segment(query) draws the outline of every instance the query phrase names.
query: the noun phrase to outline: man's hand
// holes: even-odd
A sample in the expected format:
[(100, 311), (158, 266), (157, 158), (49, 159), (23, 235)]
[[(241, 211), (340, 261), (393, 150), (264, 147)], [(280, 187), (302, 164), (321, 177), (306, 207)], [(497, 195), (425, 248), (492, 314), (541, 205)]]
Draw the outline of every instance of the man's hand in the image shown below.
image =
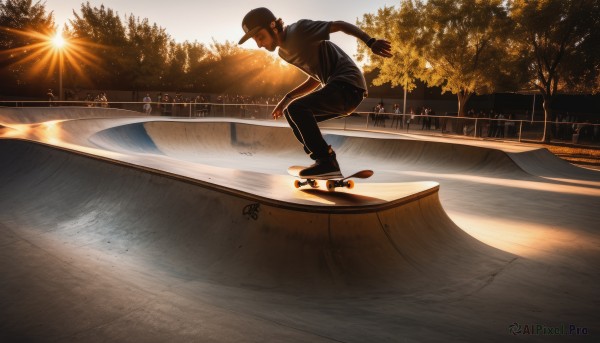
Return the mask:
[(392, 57), (391, 50), (391, 43), (388, 41), (384, 40), (380, 40), (378, 39), (372, 44), (370, 48), (374, 54), (387, 58)]
[(279, 103), (272, 112), (272, 116), (274, 120), (276, 120), (283, 116), (283, 112), (284, 108), (281, 105), (281, 103)]
[(275, 121), (276, 120), (278, 119), (285, 114), (282, 112), (285, 110), (290, 103), (292, 99), (289, 95), (287, 95), (282, 99), (281, 99), (272, 112), (272, 115)]

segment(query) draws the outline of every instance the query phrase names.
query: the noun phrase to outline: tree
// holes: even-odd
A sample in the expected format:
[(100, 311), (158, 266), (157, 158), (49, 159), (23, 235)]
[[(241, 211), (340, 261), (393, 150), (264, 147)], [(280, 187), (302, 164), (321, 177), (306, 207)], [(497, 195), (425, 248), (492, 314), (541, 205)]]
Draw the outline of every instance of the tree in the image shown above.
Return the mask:
[(393, 58), (383, 58), (376, 55), (365, 45), (360, 42), (358, 44), (358, 61), (370, 61), (365, 67), (365, 72), (378, 71), (378, 75), (373, 81), (373, 85), (378, 86), (389, 83), (392, 88), (402, 86), (404, 90), (404, 112), (406, 112), (406, 93), (416, 89), (416, 82), (421, 70), (425, 70), (425, 61), (420, 55), (413, 39), (415, 36), (410, 32), (401, 28), (404, 27), (416, 27), (417, 17), (405, 14), (414, 12), (413, 2), (403, 2), (398, 12), (392, 7), (386, 7), (378, 10), (377, 14), (365, 14), (362, 21), (357, 21), (357, 25), (371, 36), (396, 42), (392, 45)]
[(458, 116), (464, 116), (466, 103), (473, 94), (489, 94), (504, 86), (507, 80), (508, 61), (505, 46), (505, 38), (509, 30), (506, 10), (502, 0), (479, 1), (475, 0), (431, 0), (424, 4), (419, 1), (415, 3), (415, 13), (406, 12), (404, 16), (417, 15), (420, 20), (416, 27), (404, 27), (402, 29), (414, 32), (416, 45), (430, 67), (423, 72), (421, 78), (430, 86), (441, 86), (442, 90), (458, 95)]
[(116, 12), (103, 6), (99, 8), (91, 7), (89, 2), (81, 5), (81, 14), (74, 13), (75, 19), (70, 21), (72, 28), (67, 30), (73, 45), (78, 45), (78, 58), (72, 60), (80, 82), (86, 82), (88, 86), (103, 88), (136, 90), (143, 89), (161, 88), (168, 75), (168, 67), (169, 55), (175, 44), (165, 30), (155, 23), (151, 25), (147, 19), (141, 19), (130, 14), (123, 22)]
[(440, 86), (443, 92), (450, 92), (458, 96), (458, 116), (464, 116), (465, 104), (473, 94), (486, 94), (505, 87), (510, 80), (508, 76), (508, 61), (504, 41), (509, 29), (506, 9), (503, 5), (503, 0), (480, 1), (476, 0), (403, 0), (396, 19), (390, 23), (394, 16), (390, 9), (383, 8), (373, 19), (365, 20), (362, 26), (375, 34), (384, 35), (389, 33), (396, 56), (388, 62), (374, 59), (373, 66), (380, 69), (380, 76), (376, 82), (405, 83), (414, 88), (414, 78), (417, 77), (430, 86)]
[(148, 19), (141, 19), (130, 15), (127, 20), (127, 33), (126, 38), (128, 43), (124, 55), (126, 58), (127, 68), (130, 72), (131, 82), (130, 86), (136, 90), (145, 89), (143, 90), (157, 89), (161, 87), (161, 81), (166, 77), (166, 65), (171, 39), (164, 29), (160, 27), (156, 24), (150, 25)]
[(205, 61), (206, 65), (206, 76), (211, 82), (211, 87), (214, 92), (221, 93), (253, 95), (278, 94), (288, 91), (306, 79), (305, 75), (297, 69), (281, 62), (278, 57), (261, 50), (242, 48), (234, 42), (219, 43), (214, 41), (210, 48), (208, 57)]
[(47, 81), (42, 73), (32, 73), (33, 66), (44, 57), (43, 53), (48, 47), (48, 39), (55, 30), (54, 18), (52, 13), (46, 13), (45, 5), (39, 1), (34, 4), (32, 0), (8, 0), (0, 3), (0, 79), (2, 79), (2, 87), (13, 92), (16, 88), (26, 88), (35, 88), (28, 91), (39, 91), (39, 85)]
[(182, 44), (179, 44), (174, 41), (170, 41), (169, 44), (168, 54), (166, 64), (166, 73), (165, 80), (162, 86), (172, 89), (180, 90), (185, 85), (185, 81), (187, 70), (187, 54)]
[(208, 58), (209, 54), (209, 49), (203, 44), (196, 42), (186, 42), (183, 43), (187, 53), (188, 63), (187, 83), (191, 89), (207, 91), (207, 87), (210, 83), (206, 76), (206, 71), (205, 62)]
[(519, 64), (529, 87), (539, 91), (544, 99), (544, 133), (541, 141), (549, 141), (551, 135), (547, 122), (553, 118), (552, 107), (553, 99), (558, 92), (576, 92), (597, 93), (600, 87), (599, 75), (600, 43), (599, 37), (600, 23), (600, 0), (512, 0), (509, 6), (510, 15), (515, 27), (513, 54), (519, 58)]
[(86, 63), (80, 68), (97, 87), (119, 89), (130, 86), (132, 77), (129, 63), (126, 62), (125, 50), (128, 45), (125, 27), (116, 12), (101, 5), (100, 8), (93, 7), (88, 3), (81, 5), (81, 14), (73, 13), (76, 19), (68, 21), (72, 28), (71, 34), (73, 38), (83, 42), (87, 42), (86, 48), (88, 52), (96, 57), (93, 66)]

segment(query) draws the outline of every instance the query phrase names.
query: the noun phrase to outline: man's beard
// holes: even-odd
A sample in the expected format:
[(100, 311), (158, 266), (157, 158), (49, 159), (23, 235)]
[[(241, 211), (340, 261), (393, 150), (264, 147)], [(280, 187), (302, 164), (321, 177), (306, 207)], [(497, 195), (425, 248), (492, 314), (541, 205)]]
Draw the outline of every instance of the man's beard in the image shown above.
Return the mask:
[(277, 46), (276, 44), (277, 40), (277, 38), (275, 34), (272, 30), (268, 30), (269, 34), (271, 37), (272, 41), (272, 45), (268, 47), (264, 47), (269, 51), (272, 52), (274, 52)]

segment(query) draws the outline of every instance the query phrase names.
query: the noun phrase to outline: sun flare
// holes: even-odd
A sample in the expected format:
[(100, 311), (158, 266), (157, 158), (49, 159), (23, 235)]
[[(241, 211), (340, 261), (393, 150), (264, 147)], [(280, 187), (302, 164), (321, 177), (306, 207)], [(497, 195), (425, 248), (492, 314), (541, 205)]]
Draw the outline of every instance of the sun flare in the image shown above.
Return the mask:
[[(23, 46), (16, 46), (10, 49), (0, 51), (0, 61), (4, 61), (11, 66), (27, 65), (28, 70), (24, 77), (31, 79), (45, 72), (46, 77), (50, 77), (58, 69), (60, 64), (64, 63), (65, 68), (75, 73), (86, 82), (90, 82), (83, 66), (87, 66), (98, 69), (99, 59), (93, 52), (95, 48), (102, 47), (106, 47), (100, 44), (91, 43), (83, 39), (71, 37), (64, 37), (62, 32), (58, 30), (53, 34), (31, 31), (9, 30), (0, 26), (0, 32), (2, 31), (27, 38), (31, 42)], [(32, 66), (27, 64), (35, 62)]]
[(58, 33), (51, 39), (52, 45), (56, 48), (63, 48), (66, 44), (66, 42), (62, 35), (63, 34)]

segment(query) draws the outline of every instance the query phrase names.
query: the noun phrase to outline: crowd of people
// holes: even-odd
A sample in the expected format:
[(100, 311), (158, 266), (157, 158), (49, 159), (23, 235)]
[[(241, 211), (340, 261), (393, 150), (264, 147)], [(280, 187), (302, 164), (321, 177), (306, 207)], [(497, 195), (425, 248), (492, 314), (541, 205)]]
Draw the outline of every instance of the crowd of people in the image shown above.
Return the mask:
[(563, 114), (558, 114), (553, 124), (554, 136), (559, 139), (564, 140), (574, 139), (579, 140), (591, 141), (596, 142), (600, 141), (600, 120), (595, 120), (592, 124), (592, 121), (588, 119), (582, 120), (567, 112)]
[[(86, 107), (101, 107), (105, 108), (109, 107), (109, 103), (108, 98), (105, 92), (100, 92), (95, 95), (88, 92), (84, 99), (78, 99), (83, 101)], [(46, 95), (48, 106), (52, 107), (56, 105), (58, 99), (57, 98), (52, 89), (48, 89)], [(71, 91), (67, 90), (64, 101), (68, 102), (73, 101), (73, 96)]]
[(109, 107), (109, 103), (108, 98), (105, 92), (101, 92), (95, 95), (95, 96), (90, 93), (87, 93), (85, 99), (85, 103), (87, 107), (98, 107), (107, 108)]
[(143, 104), (142, 109), (144, 113), (149, 115), (153, 114), (165, 116), (178, 116), (201, 117), (209, 115), (214, 116), (223, 116), (228, 115), (243, 118), (263, 118), (269, 113), (268, 106), (273, 106), (280, 100), (275, 96), (271, 97), (255, 96), (233, 95), (225, 94), (212, 97), (208, 95), (184, 96), (180, 93), (176, 93), (174, 97), (166, 93), (158, 93), (154, 99), (147, 93), (142, 100)]
[[(378, 103), (371, 112), (372, 122), (374, 127), (386, 127), (386, 120), (391, 119), (390, 127), (397, 129), (410, 129), (411, 124), (423, 131), (438, 130), (443, 133), (452, 130), (459, 134), (470, 135), (474, 134), (473, 130), (476, 130), (475, 135), (479, 137), (499, 138), (514, 137), (517, 135), (517, 127), (513, 114), (495, 113), (493, 110), (488, 112), (472, 110), (467, 111), (465, 118), (468, 121), (453, 120), (454, 124), (450, 124), (451, 117), (456, 117), (456, 115), (450, 116), (447, 112), (441, 116), (437, 115), (434, 109), (429, 106), (424, 106), (416, 108), (410, 107), (407, 114), (402, 114), (399, 104), (394, 104), (392, 112), (386, 112), (384, 103)], [(477, 119), (477, 125), (475, 125), (473, 118)]]
[(384, 103), (380, 101), (373, 109), (371, 113), (373, 118), (373, 126), (380, 127), (386, 127), (386, 120), (391, 119), (390, 127), (392, 128), (401, 129), (408, 128), (411, 123), (421, 124), (421, 130), (430, 130), (433, 128), (440, 128), (439, 119), (436, 115), (435, 111), (430, 107), (425, 106), (415, 109), (411, 107), (408, 114), (403, 114), (399, 104), (394, 104), (392, 112), (387, 112)]

